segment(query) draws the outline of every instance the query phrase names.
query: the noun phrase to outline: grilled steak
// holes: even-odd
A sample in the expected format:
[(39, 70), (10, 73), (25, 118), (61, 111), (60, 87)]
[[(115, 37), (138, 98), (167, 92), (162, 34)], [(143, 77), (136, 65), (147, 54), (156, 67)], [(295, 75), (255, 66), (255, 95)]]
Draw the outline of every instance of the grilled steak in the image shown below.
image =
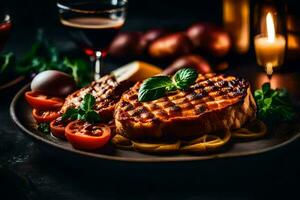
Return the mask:
[(144, 139), (165, 138), (187, 138), (199, 136), (221, 130), (238, 129), (247, 121), (255, 118), (256, 109), (256, 105), (250, 90), (250, 85), (246, 80), (231, 76), (210, 74), (199, 75), (195, 83), (187, 91), (176, 91), (168, 94), (164, 97), (157, 100), (146, 102), (138, 102), (138, 93), (141, 83), (138, 83), (122, 95), (121, 99), (116, 107), (115, 116), (116, 128), (116, 132), (132, 139)]
[(94, 109), (100, 115), (102, 119), (106, 120), (110, 120), (113, 116), (114, 109), (116, 104), (119, 100), (123, 92), (129, 88), (129, 83), (126, 82), (118, 83), (113, 76), (107, 75), (94, 82), (83, 88), (76, 91), (67, 97), (61, 111), (63, 113), (69, 108), (78, 108), (80, 105), (83, 99), (86, 94), (91, 94), (95, 97), (96, 101)]

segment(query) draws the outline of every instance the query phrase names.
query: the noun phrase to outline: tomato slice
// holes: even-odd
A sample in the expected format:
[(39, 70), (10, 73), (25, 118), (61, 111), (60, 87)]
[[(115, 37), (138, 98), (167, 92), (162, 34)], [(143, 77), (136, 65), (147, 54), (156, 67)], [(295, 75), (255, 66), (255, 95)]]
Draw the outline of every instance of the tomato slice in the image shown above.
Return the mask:
[(62, 120), (62, 117), (58, 117), (58, 118), (52, 121), (51, 121), (50, 125), (50, 129), (53, 136), (60, 138), (65, 139), (65, 128), (70, 122), (69, 120), (65, 121)]
[(52, 121), (60, 116), (60, 112), (58, 111), (49, 111), (33, 109), (32, 114), (35, 120), (39, 123), (50, 122)]
[(68, 124), (65, 130), (65, 135), (67, 139), (72, 145), (75, 148), (87, 150), (99, 149), (98, 148), (102, 147), (109, 142), (111, 134), (111, 130), (110, 129), (107, 125), (103, 124), (91, 124), (83, 121), (77, 120)]
[(40, 110), (56, 110), (63, 106), (64, 101), (63, 99), (55, 97), (50, 97), (37, 92), (35, 92), (29, 91), (25, 93), (25, 97), (28, 103), (34, 108)]

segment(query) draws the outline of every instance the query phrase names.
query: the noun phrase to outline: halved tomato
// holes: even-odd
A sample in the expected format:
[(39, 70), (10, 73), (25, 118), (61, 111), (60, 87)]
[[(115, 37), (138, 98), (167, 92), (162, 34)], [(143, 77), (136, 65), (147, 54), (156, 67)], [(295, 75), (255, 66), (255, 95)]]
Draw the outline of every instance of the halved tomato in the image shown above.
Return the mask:
[(58, 111), (52, 111), (50, 110), (46, 111), (41, 110), (33, 109), (32, 114), (35, 120), (39, 123), (50, 122), (54, 120), (60, 116), (60, 112)]
[(58, 117), (58, 118), (52, 121), (51, 121), (50, 125), (50, 129), (53, 136), (60, 138), (65, 139), (65, 127), (67, 126), (70, 121), (66, 121), (62, 120), (62, 117)]
[(65, 130), (65, 135), (67, 139), (72, 145), (75, 148), (87, 150), (99, 149), (98, 148), (102, 147), (109, 142), (111, 134), (111, 130), (110, 129), (107, 125), (103, 124), (91, 124), (83, 121), (77, 120), (68, 124)]
[(25, 97), (28, 103), (34, 108), (40, 110), (54, 110), (58, 109), (63, 106), (64, 101), (63, 99), (55, 97), (50, 97), (37, 92), (35, 92), (29, 91), (25, 93)]

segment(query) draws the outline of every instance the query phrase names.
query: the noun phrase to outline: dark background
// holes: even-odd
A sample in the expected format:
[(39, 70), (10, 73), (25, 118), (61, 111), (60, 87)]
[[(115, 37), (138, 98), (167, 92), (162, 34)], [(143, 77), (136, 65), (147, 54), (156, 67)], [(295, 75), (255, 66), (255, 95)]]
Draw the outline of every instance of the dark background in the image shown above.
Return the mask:
[[(66, 160), (63, 154), (53, 157), (40, 150), (36, 144), (19, 132), (10, 119), (9, 112), (9, 103), (20, 87), (20, 86), (1, 93), (0, 98), (0, 165), (5, 167), (0, 169), (0, 199), (6, 199), (5, 195), (10, 195), (11, 199), (70, 199), (74, 200), (85, 199), (91, 200), (98, 199), (186, 199), (190, 200), (199, 199), (238, 199), (292, 199), (297, 191), (299, 177), (299, 141), (278, 150), (256, 156), (195, 163), (163, 164), (158, 165), (150, 164), (122, 164), (115, 162), (104, 162), (97, 165), (88, 162), (72, 160)], [(167, 27), (173, 29), (183, 29), (196, 21), (206, 21), (221, 24), (222, 20), (222, 0), (210, 0), (206, 1), (196, 0), (129, 0), (128, 18), (124, 30), (142, 30), (158, 27)], [(55, 0), (0, 0), (0, 10), (6, 10), (11, 14), (14, 27), (12, 35), (6, 47), (6, 51), (12, 51), (21, 54), (30, 47), (35, 37), (37, 28), (42, 27), (46, 30), (47, 37), (51, 38), (62, 49), (69, 47), (74, 48), (66, 33), (59, 25)], [(253, 58), (251, 63), (244, 64), (245, 69), (253, 67), (257, 68)], [(247, 56), (242, 58), (246, 60), (252, 59)], [(19, 174), (22, 178), (13, 178)]]
[[(143, 30), (151, 28), (162, 27), (173, 29), (183, 29), (195, 21), (208, 21), (221, 24), (222, 19), (221, 6), (222, 0), (199, 1), (191, 0), (184, 1), (176, 0), (129, 0), (129, 7), (127, 20), (123, 30)], [(11, 44), (22, 44), (17, 47), (17, 52), (22, 51), (22, 47), (29, 46), (35, 36), (37, 27), (43, 27), (50, 38), (54, 38), (57, 42), (69, 40), (59, 23), (56, 5), (56, 0), (8, 0), (10, 1), (1, 0), (0, 5), (0, 10), (6, 10), (12, 17), (14, 28), (10, 43)]]
[[(179, 20), (184, 19), (212, 21), (213, 22), (221, 22), (222, 1), (220, 0), (201, 1), (189, 0), (184, 1), (180, 0), (129, 0), (129, 6), (128, 19), (137, 18), (146, 18), (155, 20), (168, 19), (175, 19)], [(57, 24), (57, 17), (56, 0), (26, 0), (22, 1), (14, 0), (8, 1), (1, 1), (0, 5), (12, 13), (14, 20), (18, 26), (28, 27), (47, 26), (53, 26)]]

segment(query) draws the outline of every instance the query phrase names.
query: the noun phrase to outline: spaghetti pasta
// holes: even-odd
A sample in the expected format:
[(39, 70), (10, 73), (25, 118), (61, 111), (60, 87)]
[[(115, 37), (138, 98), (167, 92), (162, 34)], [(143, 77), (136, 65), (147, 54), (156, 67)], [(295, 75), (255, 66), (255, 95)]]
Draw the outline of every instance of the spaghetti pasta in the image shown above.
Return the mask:
[(111, 141), (117, 147), (121, 149), (132, 150), (148, 153), (170, 153), (174, 152), (195, 153), (204, 153), (214, 151), (219, 149), (226, 145), (232, 138), (251, 139), (256, 139), (265, 136), (267, 132), (266, 125), (262, 121), (258, 120), (254, 120), (246, 125), (244, 127), (234, 131), (225, 131), (221, 133), (214, 135), (204, 135), (198, 138), (189, 141), (183, 140), (179, 140), (174, 142), (166, 143), (153, 143), (143, 142), (131, 140), (119, 134), (115, 135)]
[(265, 124), (262, 121), (258, 120), (253, 120), (253, 121), (247, 124), (243, 127), (232, 132), (232, 136), (233, 138), (248, 139), (255, 139), (260, 138), (266, 135), (267, 133), (267, 128)]
[(133, 141), (132, 140), (133, 148), (134, 149), (138, 151), (152, 153), (160, 153), (175, 152), (179, 150), (180, 148), (180, 141), (177, 141), (173, 143), (145, 143)]
[(117, 134), (112, 138), (111, 142), (118, 148), (127, 150), (131, 150), (133, 148), (131, 140), (130, 140), (127, 138), (119, 134)]
[(197, 153), (208, 152), (210, 151), (219, 149), (229, 142), (229, 141), (231, 137), (231, 132), (229, 131), (225, 131), (224, 134), (225, 135), (221, 138), (220, 136), (212, 135), (205, 135), (199, 138), (193, 140), (189, 142), (182, 142), (182, 146), (180, 147), (180, 151), (185, 152), (192, 152)]

